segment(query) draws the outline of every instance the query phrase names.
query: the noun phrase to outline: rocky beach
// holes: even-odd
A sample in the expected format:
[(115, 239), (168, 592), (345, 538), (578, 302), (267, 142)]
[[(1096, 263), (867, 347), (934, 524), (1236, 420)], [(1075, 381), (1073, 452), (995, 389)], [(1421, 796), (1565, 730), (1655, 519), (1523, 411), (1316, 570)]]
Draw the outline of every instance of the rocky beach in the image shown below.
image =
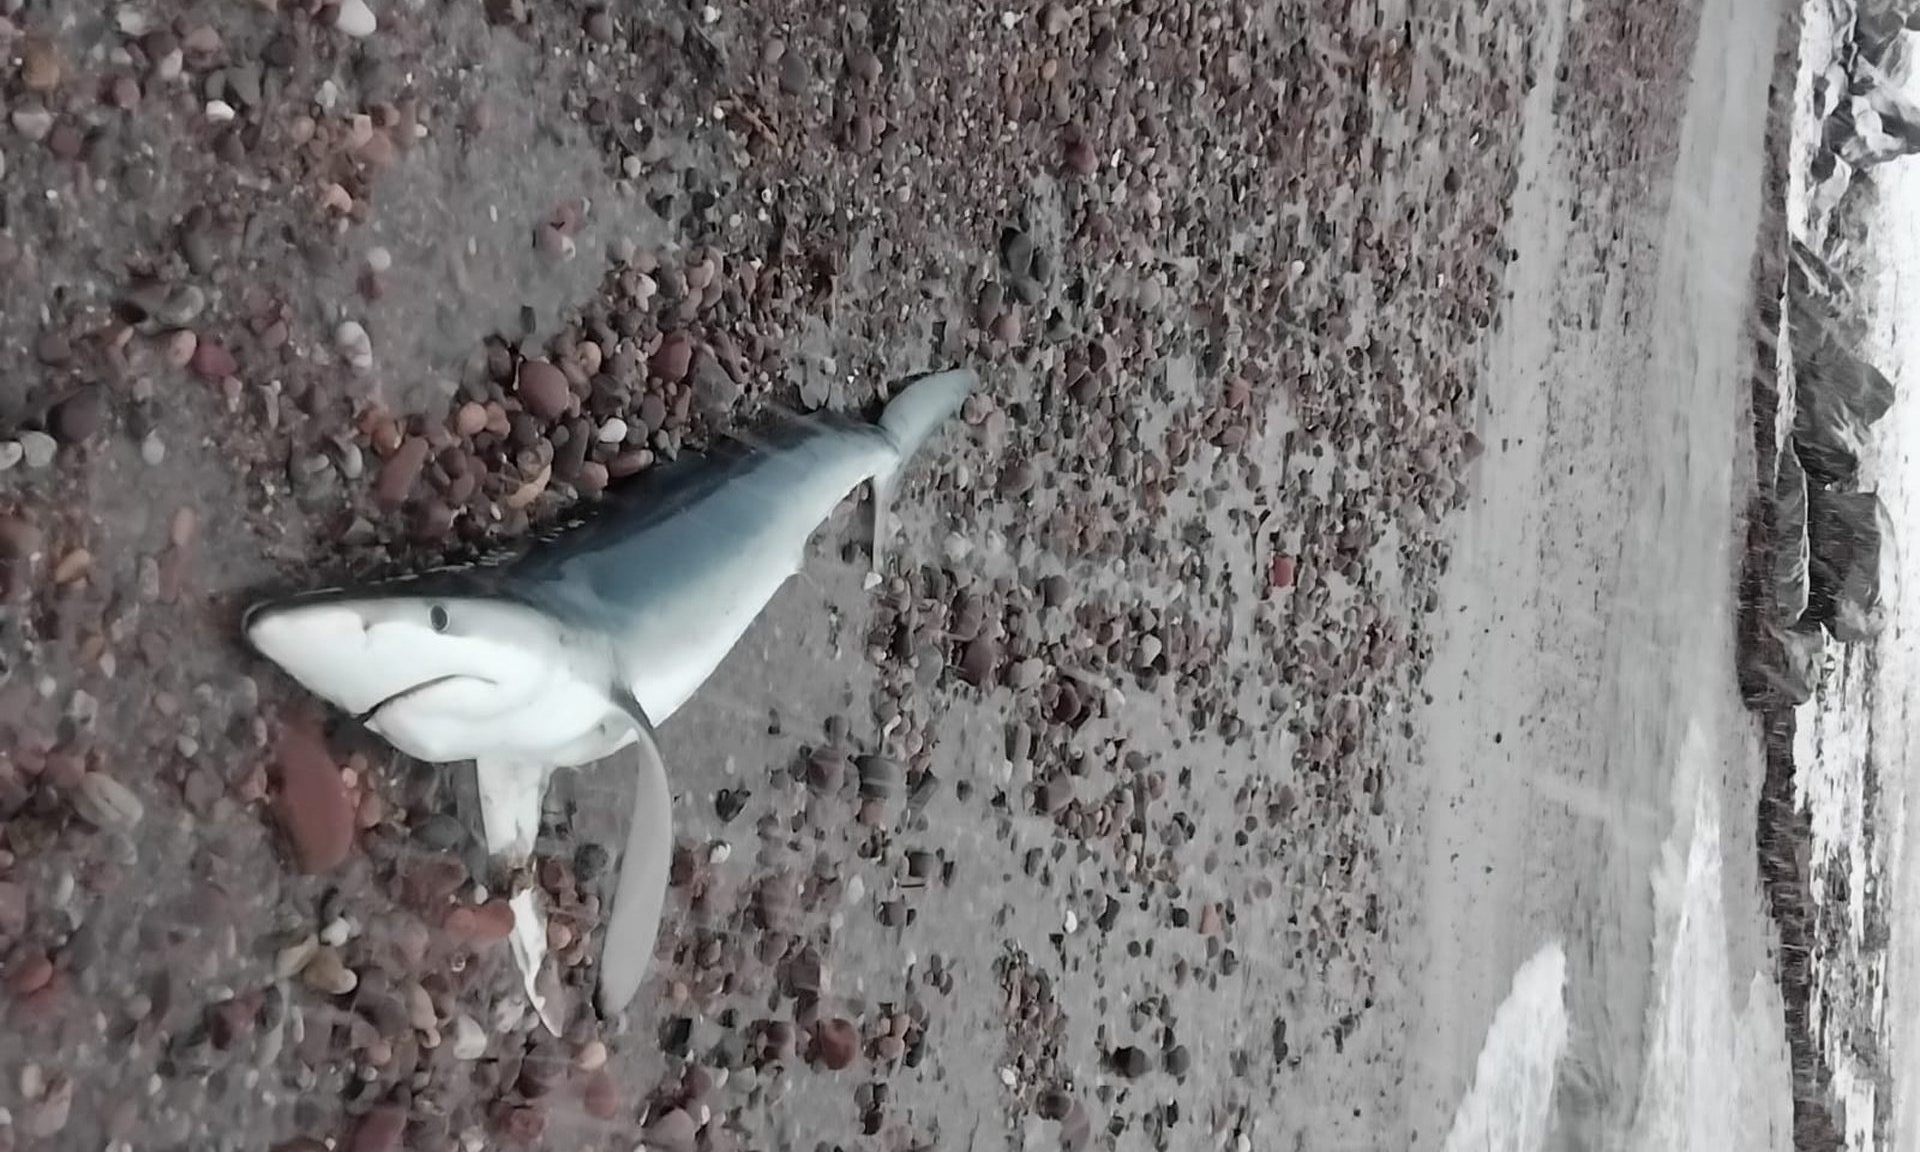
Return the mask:
[[(1662, 838), (1715, 825), (1668, 811), (1687, 717), (1708, 728), (1724, 818), (1730, 988), (1773, 966), (1753, 842), (1762, 748), (1734, 684), (1735, 587), (1755, 466), (1750, 428), (1770, 90), (1791, 67), (1787, 13), (1760, 0), (1409, 3), (1405, 0), (855, 5), (287, 0), (89, 8), (0, 0), (0, 616), (0, 1148), (347, 1150), (967, 1148), (1441, 1149), (1513, 971), (1545, 935), (1567, 941), (1574, 1029), (1558, 1147), (1634, 1127), (1665, 1004), (1656, 870)], [(632, 784), (620, 758), (559, 778), (537, 850), (564, 1034), (549, 1036), (526, 1007), (453, 771), (409, 762), (245, 651), (236, 621), (254, 597), (467, 557), (589, 513), (605, 492), (783, 411), (872, 408), (916, 372), (974, 368), (983, 386), (906, 479), (878, 583), (855, 500), (712, 681), (659, 734), (674, 791), (675, 865), (654, 971), (624, 1020), (592, 1010), (594, 941)]]

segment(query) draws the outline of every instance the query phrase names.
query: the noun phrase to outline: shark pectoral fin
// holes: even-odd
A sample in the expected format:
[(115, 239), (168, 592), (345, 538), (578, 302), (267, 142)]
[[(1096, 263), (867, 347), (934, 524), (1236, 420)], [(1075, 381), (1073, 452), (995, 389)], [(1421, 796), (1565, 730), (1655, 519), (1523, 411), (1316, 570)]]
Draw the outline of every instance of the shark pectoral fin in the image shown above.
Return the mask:
[(606, 920), (596, 1004), (603, 1015), (611, 1017), (623, 1010), (637, 992), (651, 963), (664, 908), (673, 848), (670, 788), (651, 722), (629, 693), (615, 693), (626, 698), (617, 702), (634, 718), (638, 761), (636, 795), (610, 913)]
[(478, 787), (481, 823), (487, 854), (492, 857), (505, 858), (515, 867), (530, 857), (538, 834), (544, 797), (554, 765), (498, 756), (483, 756), (475, 759), (475, 774)]

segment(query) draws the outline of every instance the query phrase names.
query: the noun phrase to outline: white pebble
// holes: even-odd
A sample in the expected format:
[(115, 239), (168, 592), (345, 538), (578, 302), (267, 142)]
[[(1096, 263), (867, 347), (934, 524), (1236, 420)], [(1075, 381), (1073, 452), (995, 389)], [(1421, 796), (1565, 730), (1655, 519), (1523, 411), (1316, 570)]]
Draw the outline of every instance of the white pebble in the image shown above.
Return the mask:
[(215, 99), (207, 102), (205, 109), (205, 113), (209, 121), (217, 124), (230, 122), (236, 118), (236, 110), (224, 100)]
[(335, 947), (345, 944), (350, 937), (351, 928), (347, 920), (341, 917), (337, 917), (324, 927), (320, 934), (320, 939), (323, 944)]
[(348, 320), (342, 322), (336, 329), (335, 337), (336, 347), (355, 370), (363, 372), (371, 368), (374, 363), (370, 337), (365, 328), (358, 321)]
[(82, 778), (74, 796), (74, 807), (82, 817), (95, 826), (104, 829), (130, 829), (139, 824), (144, 814), (144, 806), (137, 796), (113, 778), (98, 772), (89, 772)]
[(463, 1014), (454, 1019), (452, 1050), (457, 1059), (465, 1061), (477, 1060), (485, 1053), (487, 1044), (487, 1034), (470, 1016)]
[(600, 443), (607, 444), (618, 444), (624, 441), (628, 433), (628, 424), (621, 418), (616, 416), (609, 419), (599, 430), (597, 437)]
[(715, 864), (721, 864), (730, 859), (731, 851), (731, 844), (725, 841), (717, 841), (711, 847), (709, 853), (709, 862)]
[(0, 472), (6, 472), (19, 465), (24, 457), (24, 449), (19, 441), (14, 440), (0, 441)]
[(19, 442), (23, 450), (23, 458), (28, 467), (34, 469), (45, 469), (53, 463), (57, 450), (57, 443), (52, 436), (40, 431), (27, 431), (20, 435)]
[(377, 27), (377, 19), (373, 11), (364, 0), (342, 0), (335, 21), (335, 28), (344, 34), (356, 38), (364, 38), (373, 34)]
[(1076, 913), (1072, 909), (1068, 909), (1065, 914), (1064, 921), (1064, 927), (1065, 931), (1069, 936), (1076, 932), (1079, 925)]
[(164, 462), (166, 451), (164, 443), (156, 432), (150, 432), (143, 440), (141, 446), (142, 459), (150, 466), (158, 466)]
[(376, 274), (383, 274), (391, 268), (393, 261), (390, 251), (383, 247), (374, 247), (366, 253), (366, 262), (369, 269)]

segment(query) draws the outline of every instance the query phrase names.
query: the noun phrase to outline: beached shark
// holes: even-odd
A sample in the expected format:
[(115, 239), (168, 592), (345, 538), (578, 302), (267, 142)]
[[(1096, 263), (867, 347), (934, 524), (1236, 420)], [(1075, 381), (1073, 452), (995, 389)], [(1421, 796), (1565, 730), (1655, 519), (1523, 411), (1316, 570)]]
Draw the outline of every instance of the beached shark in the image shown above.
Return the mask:
[[(531, 856), (547, 782), (557, 768), (588, 765), (632, 744), (638, 749), (639, 784), (604, 940), (596, 1000), (603, 1014), (616, 1015), (635, 995), (651, 959), (663, 909), (672, 849), (669, 783), (653, 732), (706, 680), (801, 563), (811, 536), (851, 491), (870, 481), (874, 516), (873, 568), (879, 569), (890, 494), (905, 465), (958, 409), (977, 381), (972, 372), (954, 369), (917, 378), (889, 401), (875, 424), (825, 412), (788, 420), (750, 445), (728, 442), (706, 457), (688, 456), (614, 492), (592, 519), (487, 560), (359, 586), (314, 591), (253, 605), (242, 624), (249, 644), (300, 682), (413, 758), (432, 763), (475, 762), (486, 850), (517, 868)], [(533, 985), (546, 949), (544, 919), (528, 887), (513, 898), (516, 926), (510, 943), (531, 1001), (551, 1031), (560, 1031)]]

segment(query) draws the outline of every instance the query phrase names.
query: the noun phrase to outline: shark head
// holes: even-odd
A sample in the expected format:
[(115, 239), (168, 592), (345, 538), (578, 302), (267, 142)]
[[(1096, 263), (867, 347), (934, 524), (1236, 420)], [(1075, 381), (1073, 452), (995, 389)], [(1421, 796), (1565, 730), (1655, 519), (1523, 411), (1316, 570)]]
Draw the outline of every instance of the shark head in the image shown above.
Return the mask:
[(354, 716), (407, 755), (434, 763), (465, 759), (510, 745), (536, 750), (558, 747), (592, 729), (605, 716), (610, 676), (598, 645), (587, 642), (547, 613), (512, 598), (455, 591), (440, 595), (425, 587), (387, 592), (309, 594), (255, 605), (242, 625), (250, 645), (310, 691)]

